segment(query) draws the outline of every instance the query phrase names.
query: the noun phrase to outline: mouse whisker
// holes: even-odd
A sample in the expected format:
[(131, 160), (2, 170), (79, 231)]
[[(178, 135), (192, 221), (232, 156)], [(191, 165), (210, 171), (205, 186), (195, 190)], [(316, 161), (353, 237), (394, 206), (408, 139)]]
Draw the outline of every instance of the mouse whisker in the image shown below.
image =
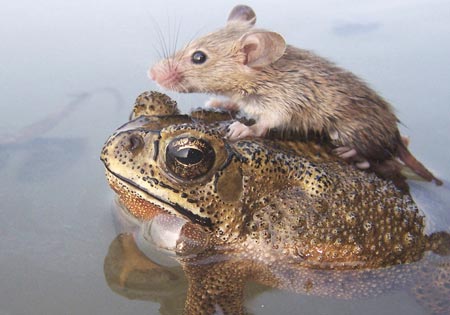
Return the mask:
[(176, 28), (175, 38), (173, 47), (172, 56), (174, 56), (177, 50), (178, 42), (180, 33), (181, 25), (181, 19), (180, 22), (179, 22), (177, 27)]
[(166, 57), (168, 61), (169, 65), (169, 69), (172, 69), (173, 67), (173, 59), (172, 57), (175, 52), (173, 49), (173, 44), (172, 44), (174, 41), (173, 37), (173, 33), (176, 28), (175, 24), (172, 31), (172, 25), (171, 20), (169, 15), (167, 15), (167, 24), (168, 34), (166, 44), (166, 49), (167, 55)]
[(160, 26), (157, 22), (156, 20), (152, 19), (153, 24), (154, 26), (154, 30), (155, 34), (158, 39), (159, 48), (158, 51), (158, 55), (163, 57), (160, 58), (162, 59), (166, 59), (167, 57), (167, 55), (165, 47), (165, 42), (162, 30)]
[[(169, 57), (169, 52), (167, 40), (166, 41), (166, 36), (164, 36), (164, 32), (163, 31), (159, 25), (157, 25), (157, 31), (161, 48), (163, 53), (164, 59), (168, 59)], [(168, 36), (170, 37), (170, 30)]]
[(177, 64), (180, 62), (179, 58), (177, 58), (176, 54), (180, 32), (181, 26), (181, 20), (178, 24), (175, 20), (174, 22), (173, 29), (174, 37), (173, 39), (169, 36), (170, 51), (170, 55), (168, 59), (169, 64), (169, 68), (173, 70), (177, 68)]
[(157, 56), (159, 59), (159, 60), (163, 59), (163, 56), (160, 49), (159, 49), (154, 45), (152, 45), (152, 47), (154, 51), (154, 52)]
[[(156, 36), (160, 45), (161, 39), (157, 31), (155, 30), (160, 29), (160, 28), (154, 16), (149, 12), (147, 12), (149, 20), (150, 20), (153, 25), (153, 26), (150, 30), (152, 33), (152, 37), (154, 37)], [(158, 59), (159, 60), (163, 59), (163, 55), (160, 48), (155, 44), (155, 41), (152, 41), (152, 49), (153, 49), (155, 54)]]

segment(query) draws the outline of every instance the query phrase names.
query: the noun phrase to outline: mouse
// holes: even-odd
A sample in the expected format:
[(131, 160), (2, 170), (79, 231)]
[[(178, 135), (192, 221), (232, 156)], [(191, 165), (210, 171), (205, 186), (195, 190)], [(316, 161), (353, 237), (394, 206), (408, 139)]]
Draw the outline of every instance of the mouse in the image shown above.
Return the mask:
[(231, 123), (227, 137), (232, 140), (253, 137), (265, 137), (271, 129), (307, 135), (313, 133), (323, 135), (328, 138), (335, 147), (335, 153), (344, 159), (351, 160), (360, 168), (365, 169), (392, 159), (400, 160), (422, 179), (442, 185), (442, 181), (437, 178), (407, 150), (407, 143), (400, 134), (398, 127), (399, 120), (395, 115), (393, 107), (360, 78), (330, 61), (310, 51), (287, 44), (283, 36), (276, 32), (255, 27), (256, 15), (253, 9), (245, 5), (237, 5), (231, 10), (225, 27), (194, 40), (173, 55), (159, 61), (149, 69), (149, 77), (163, 88), (182, 93), (206, 93), (225, 97), (225, 99), (212, 99), (208, 106), (241, 113), (255, 123), (249, 126), (238, 121)]

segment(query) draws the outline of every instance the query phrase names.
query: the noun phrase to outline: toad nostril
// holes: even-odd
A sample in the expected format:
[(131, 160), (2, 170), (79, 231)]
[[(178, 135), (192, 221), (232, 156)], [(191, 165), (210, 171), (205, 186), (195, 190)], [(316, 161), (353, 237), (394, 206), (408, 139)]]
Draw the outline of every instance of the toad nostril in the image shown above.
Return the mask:
[(144, 142), (141, 136), (137, 135), (131, 135), (129, 138), (129, 146), (128, 144), (127, 150), (135, 154), (142, 150), (143, 146), (144, 146)]

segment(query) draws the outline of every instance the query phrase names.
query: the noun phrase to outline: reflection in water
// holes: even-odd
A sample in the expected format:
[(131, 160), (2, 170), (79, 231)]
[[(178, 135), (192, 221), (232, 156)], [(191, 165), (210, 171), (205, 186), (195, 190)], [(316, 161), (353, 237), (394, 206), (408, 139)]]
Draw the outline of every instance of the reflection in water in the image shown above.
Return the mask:
[(82, 104), (90, 97), (90, 93), (83, 93), (78, 95), (70, 102), (56, 111), (48, 115), (42, 119), (35, 122), (23, 128), (14, 134), (8, 134), (0, 135), (0, 145), (15, 144), (27, 142), (34, 139), (39, 136), (52, 129), (63, 119), (71, 114), (76, 109)]
[(176, 267), (162, 267), (154, 263), (141, 253), (137, 247), (131, 234), (119, 234), (110, 245), (105, 261), (104, 266), (105, 277), (109, 286), (113, 291), (130, 299), (136, 299), (153, 301), (161, 304), (160, 312), (163, 314), (179, 314), (184, 307), (187, 285), (187, 281), (180, 266)]
[[(427, 308), (434, 314), (447, 314), (449, 308), (450, 257), (431, 254), (419, 262), (380, 269), (350, 270), (318, 270), (298, 267), (282, 261), (267, 263), (257, 257), (253, 260), (238, 252), (233, 254), (224, 256), (211, 249), (190, 258), (178, 256), (179, 266), (166, 267), (155, 263), (139, 249), (135, 242), (136, 230), (146, 233), (152, 232), (136, 226), (128, 233), (122, 232), (111, 243), (104, 265), (105, 276), (108, 284), (113, 291), (130, 299), (150, 300), (161, 304), (160, 314), (180, 314), (184, 308), (185, 314), (212, 314), (220, 309), (224, 314), (244, 314), (244, 296), (248, 298), (267, 290), (262, 286), (244, 291), (249, 284), (255, 282), (265, 286), (289, 290), (301, 294), (344, 299), (373, 297), (387, 294), (394, 290), (404, 290), (412, 294), (423, 307)], [(142, 238), (151, 242), (151, 238)], [(156, 244), (147, 244), (152, 248)]]
[[(21, 143), (12, 143), (8, 145), (0, 145), (0, 169), (4, 167), (10, 167), (13, 163), (16, 170), (18, 180), (26, 182), (37, 182), (41, 181), (43, 176), (48, 177), (58, 176), (63, 169), (70, 168), (85, 152), (87, 145), (87, 139), (67, 138), (37, 138)], [(15, 157), (14, 161), (10, 160), (11, 155)]]
[[(19, 181), (36, 182), (41, 180), (42, 176), (49, 177), (58, 175), (63, 168), (68, 168), (73, 164), (84, 154), (87, 147), (87, 139), (75, 138), (44, 138), (43, 135), (56, 127), (66, 118), (75, 112), (94, 95), (100, 93), (105, 93), (113, 97), (115, 106), (120, 107), (124, 103), (121, 95), (116, 89), (110, 88), (102, 88), (74, 95), (72, 100), (54, 112), (12, 134), (0, 134), (0, 169), (10, 167), (13, 163)], [(10, 160), (11, 156), (15, 156), (14, 161)]]
[(13, 134), (0, 134), (0, 145), (2, 146), (10, 144), (16, 144), (28, 142), (40, 136), (54, 128), (65, 118), (66, 118), (82, 105), (95, 94), (100, 93), (106, 93), (110, 95), (114, 98), (115, 104), (118, 107), (122, 106), (124, 102), (120, 93), (115, 88), (103, 88), (81, 93), (74, 96), (74, 99), (54, 112), (35, 122), (25, 127)]

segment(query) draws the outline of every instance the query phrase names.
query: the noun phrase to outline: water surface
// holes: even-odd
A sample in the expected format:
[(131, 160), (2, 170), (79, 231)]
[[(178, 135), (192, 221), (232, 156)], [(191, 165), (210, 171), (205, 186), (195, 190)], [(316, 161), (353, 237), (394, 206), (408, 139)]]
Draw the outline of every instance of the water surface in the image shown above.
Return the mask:
[[(160, 305), (154, 302), (127, 299), (115, 293), (107, 286), (103, 270), (104, 258), (116, 233), (110, 209), (112, 194), (105, 181), (99, 155), (103, 143), (116, 127), (125, 122), (135, 97), (144, 90), (158, 88), (146, 78), (146, 69), (158, 58), (155, 49), (160, 47), (156, 24), (167, 38), (173, 37), (180, 22), (179, 42), (220, 27), (235, 2), (175, 1), (79, 1), (73, 2), (20, 0), (2, 4), (0, 66), (0, 194), (2, 202), (0, 214), (0, 315), (45, 314), (158, 314)], [(450, 35), (450, 2), (435, 0), (329, 1), (293, 3), (289, 1), (247, 1), (257, 12), (258, 25), (282, 33), (289, 43), (315, 51), (361, 76), (394, 105), (402, 123), (401, 132), (411, 136), (411, 151), (441, 178), (450, 179), (450, 149), (448, 137), (450, 133)], [(254, 314), (341, 314), (426, 314), (412, 298), (401, 292), (371, 299), (348, 301), (299, 296), (292, 293), (274, 290), (266, 290), (248, 301), (247, 307)], [(429, 189), (433, 200), (426, 193), (420, 204), (427, 211), (440, 210), (429, 215), (430, 226), (449, 227), (448, 201), (444, 190), (417, 184), (418, 195)], [(171, 93), (184, 110), (201, 105), (207, 97), (198, 95), (178, 95)], [(72, 103), (81, 95), (87, 96), (76, 104)], [(47, 118), (44, 124), (30, 126)]]

